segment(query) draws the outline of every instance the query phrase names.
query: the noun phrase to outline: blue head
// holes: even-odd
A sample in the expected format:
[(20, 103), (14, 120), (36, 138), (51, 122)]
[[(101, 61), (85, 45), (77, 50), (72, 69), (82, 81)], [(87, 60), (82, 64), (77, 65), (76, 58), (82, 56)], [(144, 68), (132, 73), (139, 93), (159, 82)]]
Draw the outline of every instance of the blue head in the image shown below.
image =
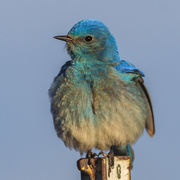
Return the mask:
[(66, 45), (68, 53), (69, 53), (72, 58), (72, 59), (81, 58), (85, 57), (87, 59), (91, 59), (105, 61), (115, 61), (119, 60), (119, 55), (115, 39), (114, 38), (106, 26), (101, 22), (96, 20), (92, 20), (88, 19), (89, 20), (83, 20), (74, 25), (70, 31), (69, 31), (67, 36), (57, 36), (54, 38), (66, 41)]

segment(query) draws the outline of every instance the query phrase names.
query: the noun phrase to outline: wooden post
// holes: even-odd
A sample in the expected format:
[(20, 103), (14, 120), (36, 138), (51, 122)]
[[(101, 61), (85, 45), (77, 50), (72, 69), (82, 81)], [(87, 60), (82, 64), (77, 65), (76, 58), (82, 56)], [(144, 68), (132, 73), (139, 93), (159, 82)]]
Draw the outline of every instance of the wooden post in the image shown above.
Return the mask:
[(114, 158), (113, 159), (108, 157), (90, 158), (92, 159), (83, 158), (78, 160), (77, 163), (78, 168), (81, 172), (81, 180), (129, 180), (131, 179), (130, 172), (130, 160), (129, 156), (114, 156)]

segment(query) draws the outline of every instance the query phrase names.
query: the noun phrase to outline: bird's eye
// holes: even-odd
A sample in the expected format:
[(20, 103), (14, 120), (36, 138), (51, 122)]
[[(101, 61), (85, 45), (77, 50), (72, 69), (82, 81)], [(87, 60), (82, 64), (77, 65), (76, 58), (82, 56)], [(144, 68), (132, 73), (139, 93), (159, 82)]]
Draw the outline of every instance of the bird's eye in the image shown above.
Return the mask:
[(92, 39), (92, 36), (86, 36), (85, 39), (85, 41), (89, 42), (92, 41), (93, 37)]

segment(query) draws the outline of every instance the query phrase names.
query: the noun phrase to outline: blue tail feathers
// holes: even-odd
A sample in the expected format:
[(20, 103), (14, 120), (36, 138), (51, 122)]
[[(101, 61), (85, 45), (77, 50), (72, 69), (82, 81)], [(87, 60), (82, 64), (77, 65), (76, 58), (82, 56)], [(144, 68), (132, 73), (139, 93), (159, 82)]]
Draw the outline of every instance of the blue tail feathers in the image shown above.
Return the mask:
[(133, 168), (134, 154), (134, 152), (130, 144), (125, 145), (127, 146), (123, 145), (119, 146), (111, 146), (111, 150), (113, 151), (114, 156), (129, 156), (130, 157), (130, 161), (131, 169)]

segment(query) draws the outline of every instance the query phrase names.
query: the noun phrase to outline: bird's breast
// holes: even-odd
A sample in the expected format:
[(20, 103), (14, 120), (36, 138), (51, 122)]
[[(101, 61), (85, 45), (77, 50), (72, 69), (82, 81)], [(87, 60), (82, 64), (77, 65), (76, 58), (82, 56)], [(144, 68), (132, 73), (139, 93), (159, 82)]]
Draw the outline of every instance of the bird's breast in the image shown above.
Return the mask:
[(97, 77), (97, 73), (78, 73), (81, 71), (75, 72), (74, 69), (66, 73), (66, 77), (62, 77), (58, 79), (58, 86), (52, 99), (52, 112), (54, 116), (54, 124), (59, 137), (61, 137), (67, 146), (76, 148), (83, 152), (89, 148), (96, 147), (100, 149), (108, 149), (113, 144), (119, 144), (134, 143), (142, 133), (145, 125), (146, 113), (146, 103), (142, 94), (135, 82), (124, 81), (118, 74), (110, 70), (106, 72), (107, 74), (100, 73)]

